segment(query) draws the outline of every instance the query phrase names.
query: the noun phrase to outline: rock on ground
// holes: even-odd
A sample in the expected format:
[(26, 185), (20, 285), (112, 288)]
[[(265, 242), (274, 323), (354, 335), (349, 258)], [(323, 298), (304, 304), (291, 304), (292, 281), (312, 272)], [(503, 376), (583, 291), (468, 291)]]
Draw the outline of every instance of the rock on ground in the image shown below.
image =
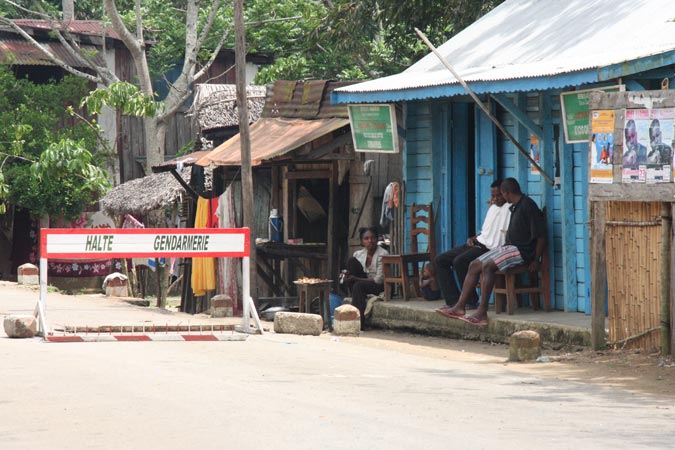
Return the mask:
[(35, 336), (37, 329), (37, 323), (35, 317), (28, 315), (10, 315), (5, 317), (4, 322), (4, 329), (9, 338), (31, 338)]
[(510, 337), (509, 346), (509, 361), (533, 361), (541, 355), (541, 341), (539, 333), (531, 330), (524, 330), (513, 333)]
[(274, 331), (277, 333), (307, 335), (320, 335), (323, 328), (323, 320), (320, 315), (312, 314), (289, 312), (277, 312), (274, 317)]
[(352, 305), (346, 304), (347, 305), (342, 305), (336, 308), (334, 312), (333, 333), (337, 335), (347, 335), (358, 336), (360, 333), (360, 311)]

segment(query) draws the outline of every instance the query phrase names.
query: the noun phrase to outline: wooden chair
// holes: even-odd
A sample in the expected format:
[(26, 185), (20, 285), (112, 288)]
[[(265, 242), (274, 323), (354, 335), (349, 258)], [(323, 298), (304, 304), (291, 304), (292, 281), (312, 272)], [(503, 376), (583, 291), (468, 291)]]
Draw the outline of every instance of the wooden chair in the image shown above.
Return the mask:
[[(550, 312), (551, 308), (551, 297), (548, 248), (546, 244), (542, 257), (542, 260), (538, 271), (534, 272), (530, 272), (527, 265), (523, 265), (508, 269), (504, 272), (500, 271), (496, 272), (495, 286), (493, 290), (495, 302), (495, 310), (497, 314), (501, 313), (506, 302), (506, 311), (508, 315), (512, 315), (517, 307), (517, 294), (529, 294), (530, 302), (534, 310), (540, 309), (540, 296), (543, 301), (543, 307), (546, 312)], [(526, 272), (529, 283), (524, 285), (519, 283), (520, 279)], [(546, 212), (544, 208), (543, 215), (546, 220)]]
[[(418, 280), (420, 263), (433, 262), (435, 255), (434, 222), (433, 204), (425, 205), (416, 205), (414, 202), (411, 206), (411, 253), (384, 256), (382, 260), (384, 276), (385, 301), (391, 300), (392, 286), (396, 284), (401, 284), (404, 301), (408, 301), (410, 297), (410, 284), (413, 284), (416, 298), (421, 296)], [(428, 244), (427, 252), (419, 252), (419, 246), (418, 239), (422, 235), (426, 236)]]

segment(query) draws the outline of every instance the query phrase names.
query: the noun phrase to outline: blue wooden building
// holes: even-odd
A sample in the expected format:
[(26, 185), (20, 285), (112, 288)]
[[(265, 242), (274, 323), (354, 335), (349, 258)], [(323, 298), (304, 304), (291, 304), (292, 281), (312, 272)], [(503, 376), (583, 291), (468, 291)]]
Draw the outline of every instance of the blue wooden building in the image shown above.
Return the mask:
[(492, 11), (439, 47), (439, 51), (525, 148), (538, 141), (541, 168), (557, 182), (549, 184), (497, 129), (435, 55), (431, 53), (402, 73), (335, 90), (332, 99), (333, 103), (394, 103), (403, 105), (403, 178), (407, 188), (406, 203), (429, 203), (441, 199), (436, 231), (438, 252), (461, 244), (480, 227), (488, 207), (489, 186), (497, 178), (516, 177), (525, 192), (547, 211), (554, 305), (556, 309), (590, 313), (590, 268), (588, 220), (588, 143), (566, 144), (561, 118), (560, 93), (621, 84), (631, 91), (655, 89), (675, 83), (675, 0), (507, 0)]

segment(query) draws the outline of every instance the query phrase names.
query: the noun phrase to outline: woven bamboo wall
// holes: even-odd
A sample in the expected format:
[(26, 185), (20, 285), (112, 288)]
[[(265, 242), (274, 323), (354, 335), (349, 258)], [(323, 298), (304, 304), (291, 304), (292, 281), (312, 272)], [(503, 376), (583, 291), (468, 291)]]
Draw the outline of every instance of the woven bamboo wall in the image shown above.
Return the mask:
[[(620, 341), (651, 329), (655, 330), (639, 338), (630, 340), (624, 347), (651, 350), (660, 348), (660, 335), (658, 329), (660, 322), (659, 292), (660, 288), (660, 267), (661, 225), (655, 222), (660, 215), (661, 203), (607, 202), (606, 252), (608, 292), (608, 308), (609, 338), (610, 342)], [(640, 223), (643, 225), (617, 224), (612, 222)]]

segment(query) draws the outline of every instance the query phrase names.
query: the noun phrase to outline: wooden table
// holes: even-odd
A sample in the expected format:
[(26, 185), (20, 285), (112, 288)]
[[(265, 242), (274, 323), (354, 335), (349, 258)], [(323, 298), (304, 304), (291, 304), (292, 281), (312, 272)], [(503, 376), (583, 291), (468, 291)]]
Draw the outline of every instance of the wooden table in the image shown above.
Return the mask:
[(304, 313), (311, 313), (311, 304), (315, 297), (319, 299), (320, 314), (323, 320), (323, 328), (328, 329), (332, 331), (332, 325), (330, 315), (330, 289), (332, 280), (322, 280), (324, 281), (312, 283), (305, 283), (297, 281), (294, 282), (298, 288), (299, 294), (299, 312)]
[(328, 278), (330, 275), (322, 271), (323, 262), (327, 261), (326, 244), (321, 243), (303, 244), (288, 244), (272, 241), (256, 242), (257, 259), (256, 257), (257, 272), (261, 278), (270, 288), (275, 296), (295, 296), (295, 290), (290, 280), (297, 278), (293, 270), (287, 270), (282, 273), (281, 262), (285, 261), (299, 269), (303, 276), (309, 277)]

